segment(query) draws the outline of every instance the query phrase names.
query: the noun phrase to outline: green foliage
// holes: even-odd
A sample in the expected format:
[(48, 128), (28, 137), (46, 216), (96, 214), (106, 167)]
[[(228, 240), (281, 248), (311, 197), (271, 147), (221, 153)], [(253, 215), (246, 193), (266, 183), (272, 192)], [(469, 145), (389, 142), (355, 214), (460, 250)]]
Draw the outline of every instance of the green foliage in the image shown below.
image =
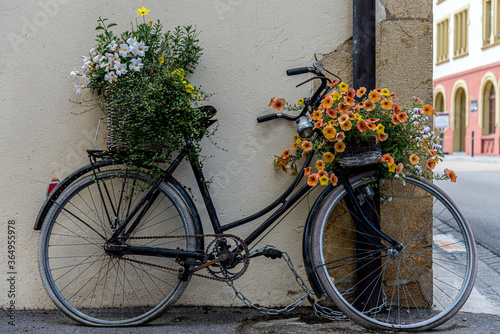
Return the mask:
[(126, 164), (132, 165), (153, 166), (168, 159), (173, 151), (181, 150), (189, 139), (196, 149), (190, 155), (198, 155), (201, 148), (199, 142), (203, 135), (208, 134), (206, 124), (199, 119), (205, 116), (198, 108), (199, 101), (206, 99), (208, 95), (189, 82), (185, 75), (193, 72), (202, 54), (196, 29), (191, 26), (179, 27), (162, 34), (162, 23), (150, 21), (132, 25), (132, 30), (117, 35), (109, 29), (117, 24), (107, 23), (107, 19), (98, 18), (96, 45), (83, 60), (82, 71), (72, 73), (76, 79), (83, 80), (85, 85), (74, 85), (78, 88), (88, 88), (102, 96), (99, 106), (108, 116), (110, 134), (116, 139), (112, 148)]

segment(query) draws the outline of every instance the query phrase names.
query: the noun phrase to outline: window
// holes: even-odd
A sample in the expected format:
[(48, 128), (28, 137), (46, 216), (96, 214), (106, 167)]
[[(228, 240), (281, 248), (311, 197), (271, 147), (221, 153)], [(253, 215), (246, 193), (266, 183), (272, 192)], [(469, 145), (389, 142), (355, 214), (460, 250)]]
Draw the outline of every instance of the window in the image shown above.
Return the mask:
[(468, 7), (459, 11), (454, 14), (454, 58), (462, 57), (468, 54)]
[(449, 60), (449, 18), (441, 19), (437, 24), (437, 55), (436, 64), (440, 64)]
[(488, 116), (488, 133), (490, 134), (494, 134), (495, 132), (495, 92), (494, 87), (495, 86), (491, 85), (491, 88), (488, 93), (488, 98), (486, 102), (487, 103), (488, 113), (487, 118)]
[(500, 43), (500, 0), (483, 0), (483, 47), (488, 47)]

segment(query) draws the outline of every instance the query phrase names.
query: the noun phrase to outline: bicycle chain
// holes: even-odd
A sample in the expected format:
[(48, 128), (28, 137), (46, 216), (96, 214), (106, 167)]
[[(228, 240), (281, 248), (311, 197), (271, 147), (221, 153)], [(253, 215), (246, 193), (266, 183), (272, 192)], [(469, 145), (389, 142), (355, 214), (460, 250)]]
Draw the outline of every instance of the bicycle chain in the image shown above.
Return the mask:
[[(189, 238), (212, 237), (216, 238), (221, 237), (231, 237), (237, 239), (245, 248), (246, 253), (249, 257), (249, 252), (248, 247), (244, 241), (239, 237), (235, 235), (229, 234), (204, 234), (202, 235), (187, 235), (165, 236), (154, 236), (132, 237), (125, 237), (117, 238), (122, 240), (137, 239), (152, 239)], [(234, 278), (228, 279), (222, 279), (206, 275), (200, 274), (194, 272), (189, 275), (191, 275), (212, 280), (220, 282), (230, 282), (235, 280), (241, 277), (246, 271), (248, 267), (249, 261), (247, 261), (245, 267), (239, 275)], [(176, 272), (178, 273), (178, 268), (172, 268), (143, 261), (127, 258), (120, 257), (126, 261), (133, 262), (158, 268)]]

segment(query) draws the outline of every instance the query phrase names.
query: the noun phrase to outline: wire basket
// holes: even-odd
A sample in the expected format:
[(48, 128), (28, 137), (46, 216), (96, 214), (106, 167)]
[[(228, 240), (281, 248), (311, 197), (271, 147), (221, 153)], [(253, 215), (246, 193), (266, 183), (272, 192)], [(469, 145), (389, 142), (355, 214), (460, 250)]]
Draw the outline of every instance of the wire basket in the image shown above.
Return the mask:
[(379, 159), (382, 157), (380, 144), (376, 142), (375, 138), (370, 139), (370, 140), (357, 143), (358, 142), (347, 142), (345, 151), (342, 153), (342, 157), (339, 163), (343, 167), (351, 167), (369, 165), (375, 163), (377, 158)]

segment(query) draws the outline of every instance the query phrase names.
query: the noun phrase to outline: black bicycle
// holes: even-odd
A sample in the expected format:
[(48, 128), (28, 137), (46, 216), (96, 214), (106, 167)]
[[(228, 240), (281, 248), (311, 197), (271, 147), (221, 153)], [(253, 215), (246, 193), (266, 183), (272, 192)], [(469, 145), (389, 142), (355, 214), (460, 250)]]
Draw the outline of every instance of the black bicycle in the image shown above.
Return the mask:
[[(194, 158), (189, 160), (213, 228), (214, 234), (205, 234), (198, 210), (189, 194), (172, 175), (191, 150), (190, 142), (155, 179), (144, 168), (123, 166), (109, 151), (89, 150), (90, 164), (72, 173), (53, 190), (36, 218), (35, 229), (41, 229), (38, 259), (42, 281), (51, 299), (66, 315), (83, 324), (95, 326), (119, 326), (143, 324), (156, 318), (177, 301), (194, 275), (231, 283), (245, 273), (251, 258), (259, 256), (278, 258), (285, 254), (273, 247), (264, 247), (251, 251), (250, 247), (314, 188), (305, 183), (303, 170), (311, 163), (314, 154), (309, 154), (302, 168), (288, 189), (274, 202), (253, 215), (225, 225), (220, 224), (204, 177)], [(438, 326), (451, 318), (464, 304), (473, 288), (477, 264), (474, 238), (466, 220), (449, 196), (431, 182), (407, 177), (403, 180), (377, 178), (373, 165), (348, 168), (339, 165), (335, 171), (340, 184), (326, 186), (312, 206), (305, 224), (303, 238), (303, 261), (311, 288), (304, 289), (315, 308), (327, 317), (341, 312), (354, 321), (368, 328), (407, 330), (425, 330)], [(311, 98), (307, 99), (301, 115), (274, 114), (258, 117), (259, 122), (282, 118), (295, 122), (315, 109), (328, 89), (329, 80), (322, 74), (323, 66), (316, 61), (313, 66), (289, 70), (288, 76), (312, 72), (321, 83)], [(268, 218), (244, 238), (228, 233), (232, 229), (251, 222), (267, 214)], [(207, 116), (207, 127), (215, 121)]]

